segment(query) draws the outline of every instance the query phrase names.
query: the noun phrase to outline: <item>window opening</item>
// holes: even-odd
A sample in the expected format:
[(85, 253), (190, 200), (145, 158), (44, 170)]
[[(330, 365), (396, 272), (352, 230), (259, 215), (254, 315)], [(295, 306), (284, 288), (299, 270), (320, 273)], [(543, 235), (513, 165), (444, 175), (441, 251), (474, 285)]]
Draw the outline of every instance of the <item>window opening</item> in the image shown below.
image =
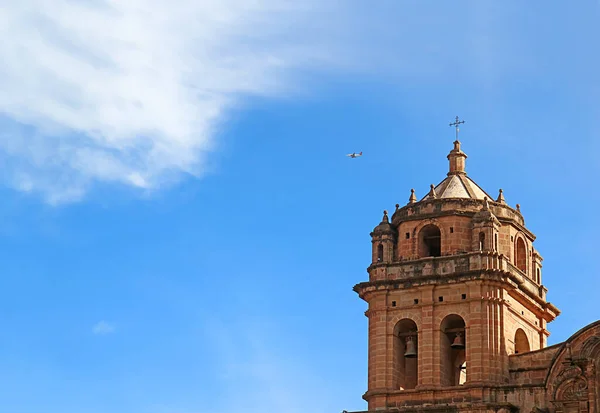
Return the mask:
[(525, 353), (530, 351), (530, 347), (527, 336), (522, 328), (518, 328), (515, 334), (515, 354)]
[(527, 252), (525, 243), (523, 238), (519, 237), (516, 242), (515, 249), (515, 264), (519, 269), (525, 273), (527, 273)]
[(441, 256), (441, 234), (440, 230), (437, 226), (433, 225), (426, 225), (421, 231), (421, 256), (426, 257), (437, 257)]

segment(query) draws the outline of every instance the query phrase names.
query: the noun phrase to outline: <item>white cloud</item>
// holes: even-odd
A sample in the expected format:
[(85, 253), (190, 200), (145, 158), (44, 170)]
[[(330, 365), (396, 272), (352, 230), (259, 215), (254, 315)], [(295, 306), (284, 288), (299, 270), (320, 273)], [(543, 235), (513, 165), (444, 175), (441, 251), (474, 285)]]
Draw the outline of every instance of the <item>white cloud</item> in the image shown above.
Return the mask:
[(95, 325), (93, 326), (92, 331), (94, 334), (99, 335), (103, 335), (110, 334), (114, 332), (115, 332), (115, 326), (105, 321), (100, 321)]
[(4, 2), (0, 11), (0, 36), (11, 41), (0, 42), (0, 113), (6, 116), (0, 137), (0, 148), (16, 165), (12, 184), (22, 191), (42, 191), (52, 203), (80, 198), (93, 181), (115, 182), (144, 189), (153, 189), (182, 172), (200, 176), (206, 169), (206, 153), (214, 149), (214, 131), (225, 112), (244, 94), (264, 95), (277, 93), (285, 86), (284, 73), (301, 59), (316, 60), (319, 56), (288, 36), (307, 17), (314, 2), (223, 0), (192, 1), (134, 0), (124, 2), (115, 0), (57, 1), (32, 0), (25, 2)]
[[(19, 2), (0, 0), (0, 48), (0, 116), (0, 146), (5, 180), (20, 191), (40, 193), (52, 204), (80, 199), (94, 182), (116, 183), (149, 191), (176, 180), (181, 174), (203, 175), (209, 166), (206, 157), (216, 148), (215, 133), (231, 108), (245, 95), (273, 96), (304, 89), (297, 76), (305, 70), (348, 69), (396, 70), (419, 78), (442, 72), (457, 59), (469, 61), (468, 55), (455, 56), (450, 44), (456, 39), (446, 31), (453, 20), (444, 9), (433, 15), (426, 8), (407, 2), (396, 9), (382, 3), (381, 11), (341, 1), (292, 0), (78, 0), (31, 0)], [(463, 31), (458, 40), (468, 42), (470, 32)]]

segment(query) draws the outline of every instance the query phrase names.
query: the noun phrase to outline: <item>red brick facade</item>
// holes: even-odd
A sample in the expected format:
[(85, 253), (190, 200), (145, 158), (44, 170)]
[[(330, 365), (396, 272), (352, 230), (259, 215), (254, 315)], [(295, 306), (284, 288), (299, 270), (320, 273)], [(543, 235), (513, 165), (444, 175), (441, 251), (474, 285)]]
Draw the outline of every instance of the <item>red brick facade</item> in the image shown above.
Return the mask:
[(518, 205), (516, 209), (507, 205), (501, 190), (495, 201), (467, 176), (464, 169), (466, 157), (457, 140), (448, 157), (450, 164), (448, 176), (437, 187), (432, 186), (427, 196), (418, 202), (413, 191), (407, 205), (396, 209), (390, 220), (386, 211), (381, 223), (372, 232), (372, 264), (368, 267), (369, 279), (353, 288), (369, 304), (365, 315), (369, 318), (368, 371), (368, 389), (363, 397), (368, 403), (369, 412), (600, 412), (600, 376), (596, 369), (600, 364), (600, 324), (596, 323), (577, 333), (565, 343), (546, 348), (547, 324), (559, 314), (559, 310), (547, 301), (541, 274), (542, 258), (533, 246), (535, 237), (526, 227)]

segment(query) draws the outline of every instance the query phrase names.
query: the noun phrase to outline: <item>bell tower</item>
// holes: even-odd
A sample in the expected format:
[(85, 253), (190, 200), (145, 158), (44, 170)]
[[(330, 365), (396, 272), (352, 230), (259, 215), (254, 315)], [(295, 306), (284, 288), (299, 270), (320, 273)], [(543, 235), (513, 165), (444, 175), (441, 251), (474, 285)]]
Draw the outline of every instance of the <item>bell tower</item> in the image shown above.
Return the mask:
[(372, 232), (372, 263), (368, 268), (369, 280), (355, 285), (354, 290), (368, 305), (368, 389), (363, 397), (368, 403), (369, 411), (469, 411), (494, 412), (503, 407), (501, 386), (510, 380), (509, 355), (544, 349), (549, 333), (545, 326), (559, 314), (559, 310), (546, 300), (546, 288), (542, 285), (541, 272), (542, 258), (532, 245), (536, 237), (526, 226), (518, 204), (515, 209), (508, 205), (501, 189), (495, 200), (470, 178), (465, 170), (467, 156), (457, 138), (448, 156), (450, 172), (438, 185), (431, 185), (428, 193), (419, 201), (413, 189), (406, 205), (398, 205), (390, 219), (386, 210), (381, 222)]

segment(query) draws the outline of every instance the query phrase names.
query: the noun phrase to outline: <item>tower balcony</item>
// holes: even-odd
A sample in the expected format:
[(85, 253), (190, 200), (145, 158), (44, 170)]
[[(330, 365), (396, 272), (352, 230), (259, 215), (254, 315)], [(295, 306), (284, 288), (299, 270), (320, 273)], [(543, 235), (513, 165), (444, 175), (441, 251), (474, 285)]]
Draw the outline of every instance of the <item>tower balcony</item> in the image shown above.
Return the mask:
[(470, 280), (494, 280), (510, 284), (513, 289), (518, 290), (542, 306), (547, 306), (546, 297), (547, 289), (542, 285), (538, 284), (512, 263), (509, 258), (496, 252), (478, 251), (435, 257), (430, 257), (385, 263), (374, 263), (368, 269), (371, 281), (358, 284), (353, 288), (362, 298), (367, 292), (383, 289), (408, 289), (422, 285), (439, 284), (454, 282), (464, 282)]

